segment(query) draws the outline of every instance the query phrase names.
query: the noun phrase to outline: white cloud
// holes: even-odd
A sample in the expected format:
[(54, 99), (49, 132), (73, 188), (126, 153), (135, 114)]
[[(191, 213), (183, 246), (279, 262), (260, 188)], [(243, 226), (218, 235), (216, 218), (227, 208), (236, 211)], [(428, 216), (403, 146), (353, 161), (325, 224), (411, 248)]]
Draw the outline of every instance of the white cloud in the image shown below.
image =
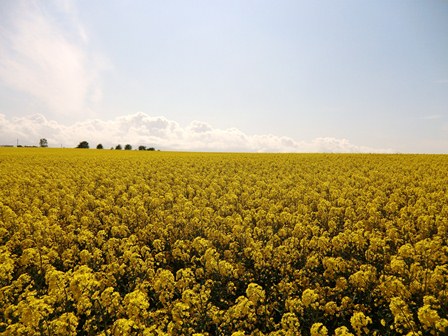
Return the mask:
[(433, 115), (429, 115), (423, 116), (419, 119), (426, 120), (437, 120), (442, 118), (444, 116), (437, 114)]
[(328, 137), (318, 138), (310, 142), (298, 141), (288, 137), (269, 135), (249, 135), (235, 128), (223, 129), (215, 128), (205, 122), (194, 121), (185, 127), (174, 121), (161, 116), (155, 117), (140, 112), (135, 114), (123, 116), (108, 121), (96, 119), (88, 120), (70, 125), (65, 125), (50, 120), (39, 114), (18, 118), (9, 119), (0, 114), (0, 144), (15, 144), (17, 138), (22, 145), (37, 145), (40, 138), (46, 138), (52, 147), (74, 147), (81, 141), (88, 141), (92, 147), (101, 142), (106, 147), (129, 144), (135, 146), (144, 145), (166, 150), (215, 151), (279, 152), (392, 152), (392, 150), (353, 145), (346, 139), (339, 139)]
[(83, 115), (101, 98), (101, 89), (99, 83), (99, 74), (106, 66), (107, 62), (94, 52), (89, 52), (88, 39), (86, 32), (78, 18), (72, 2), (68, 0), (62, 1), (22, 1), (18, 0), (9, 10), (7, 14), (8, 20), (4, 20), (0, 25), (0, 81), (10, 88), (29, 94), (43, 104), (55, 115), (70, 116), (74, 114)]

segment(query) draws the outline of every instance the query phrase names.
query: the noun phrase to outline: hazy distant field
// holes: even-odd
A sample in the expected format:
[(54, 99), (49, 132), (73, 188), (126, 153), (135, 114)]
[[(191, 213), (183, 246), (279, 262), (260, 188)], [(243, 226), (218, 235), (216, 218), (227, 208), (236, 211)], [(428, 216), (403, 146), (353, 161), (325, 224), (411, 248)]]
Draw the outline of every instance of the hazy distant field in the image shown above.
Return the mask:
[(325, 335), (430, 335), (441, 335), (448, 332), (448, 155), (248, 154), (182, 153), (77, 149), (0, 148), (0, 333), (6, 335)]

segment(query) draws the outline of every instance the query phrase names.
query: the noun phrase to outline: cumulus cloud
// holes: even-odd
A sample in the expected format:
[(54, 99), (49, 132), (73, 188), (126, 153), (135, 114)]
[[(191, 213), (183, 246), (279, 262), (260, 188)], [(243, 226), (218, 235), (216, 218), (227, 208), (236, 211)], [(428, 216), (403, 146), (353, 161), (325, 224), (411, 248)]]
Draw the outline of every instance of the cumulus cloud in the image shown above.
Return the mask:
[(85, 30), (77, 16), (75, 8), (70, 0), (60, 1), (29, 1), (19, 0), (10, 3), (7, 12), (1, 16), (0, 31), (0, 81), (8, 87), (30, 95), (45, 106), (55, 115), (69, 116), (73, 114), (82, 114), (88, 112), (89, 108), (101, 99), (101, 88), (99, 82), (99, 75), (101, 71), (107, 68), (107, 61), (98, 54), (89, 50), (88, 37)]
[(142, 145), (154, 147), (164, 150), (208, 151), (282, 152), (343, 152), (347, 153), (364, 152), (393, 152), (389, 149), (373, 148), (351, 144), (349, 140), (326, 137), (317, 138), (312, 141), (298, 141), (289, 137), (279, 136), (267, 134), (263, 135), (249, 135), (235, 128), (223, 129), (215, 128), (207, 123), (195, 120), (184, 128), (177, 122), (161, 116), (155, 117), (139, 112), (139, 113), (118, 117), (112, 120), (93, 119), (68, 125), (64, 125), (48, 119), (42, 115), (36, 114), (30, 116), (10, 119), (0, 114), (0, 144), (15, 144), (17, 138), (22, 145), (37, 145), (40, 138), (46, 138), (52, 147), (74, 147), (81, 141), (88, 141), (92, 147), (101, 142), (106, 147), (129, 143), (135, 147)]

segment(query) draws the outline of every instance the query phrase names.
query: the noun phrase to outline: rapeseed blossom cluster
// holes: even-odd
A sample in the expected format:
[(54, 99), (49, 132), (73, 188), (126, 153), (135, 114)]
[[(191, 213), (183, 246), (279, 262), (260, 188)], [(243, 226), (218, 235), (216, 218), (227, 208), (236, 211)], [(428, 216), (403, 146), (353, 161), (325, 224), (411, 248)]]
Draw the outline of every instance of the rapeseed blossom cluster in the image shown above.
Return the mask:
[(440, 155), (227, 154), (8, 148), (0, 148), (0, 335), (236, 335), (274, 336), (321, 335), (446, 335), (448, 331), (448, 173), (448, 157)]

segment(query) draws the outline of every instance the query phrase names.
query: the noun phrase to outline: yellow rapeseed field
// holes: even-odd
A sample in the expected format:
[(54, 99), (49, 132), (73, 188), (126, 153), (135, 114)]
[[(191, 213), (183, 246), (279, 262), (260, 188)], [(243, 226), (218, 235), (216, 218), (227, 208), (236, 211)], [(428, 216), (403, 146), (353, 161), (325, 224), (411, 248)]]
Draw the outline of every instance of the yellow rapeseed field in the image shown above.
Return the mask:
[(447, 335), (448, 328), (448, 155), (282, 154), (167, 153), (163, 152), (32, 148), (0, 148), (0, 335), (402, 335)]

